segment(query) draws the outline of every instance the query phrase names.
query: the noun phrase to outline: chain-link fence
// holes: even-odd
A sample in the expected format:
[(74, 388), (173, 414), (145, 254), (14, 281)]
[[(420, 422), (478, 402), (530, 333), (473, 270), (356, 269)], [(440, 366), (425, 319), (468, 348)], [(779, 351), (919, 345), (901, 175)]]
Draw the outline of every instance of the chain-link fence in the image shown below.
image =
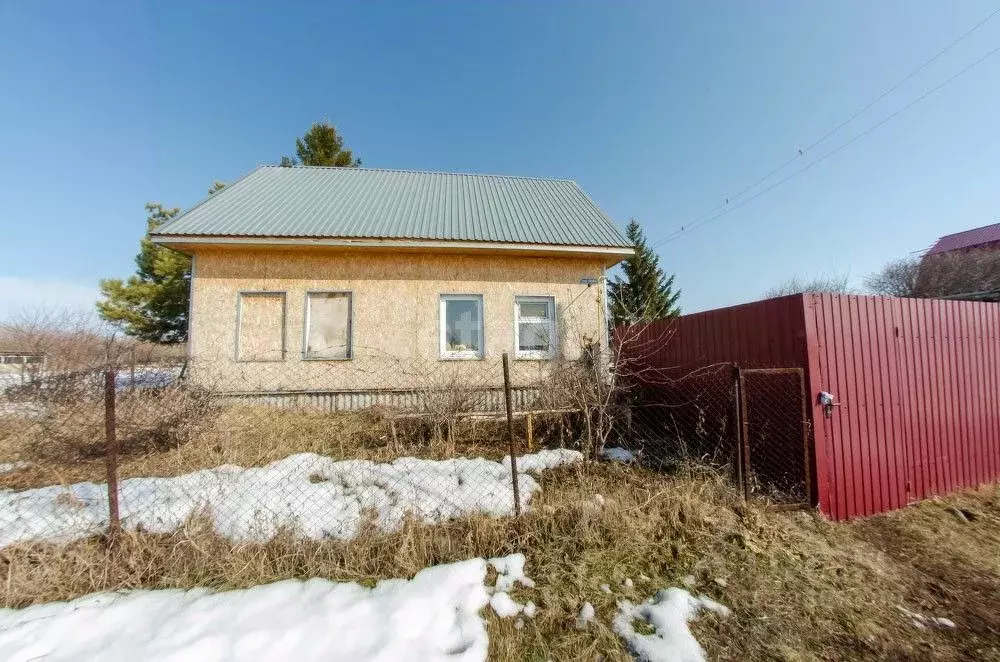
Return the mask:
[(41, 365), (0, 392), (0, 545), (37, 540), (68, 541), (101, 534), (118, 525), (127, 530), (163, 535), (199, 521), (234, 542), (268, 540), (283, 534), (316, 539), (351, 539), (367, 530), (393, 532), (410, 519), (430, 523), (476, 513), (507, 515), (528, 507), (546, 473), (593, 460), (625, 462), (639, 470), (666, 471), (684, 461), (729, 468), (747, 492), (795, 503), (808, 501), (808, 448), (804, 434), (801, 372), (740, 371), (730, 364), (711, 366), (681, 375), (629, 371), (594, 350), (573, 361), (510, 361), (506, 371), (500, 358), (462, 361), (367, 356), (365, 361), (227, 362), (194, 359), (136, 361), (127, 355), (73, 368)]
[(780, 368), (776, 369), (748, 369), (740, 371), (740, 386), (743, 427), (744, 471), (747, 492), (752, 493), (763, 493), (775, 500), (794, 504), (809, 502), (811, 485), (809, 429), (803, 373), (800, 368)]
[[(34, 540), (71, 540), (102, 533), (115, 526), (151, 533), (169, 533), (196, 520), (209, 521), (218, 534), (232, 540), (267, 540), (283, 533), (315, 539), (351, 539), (366, 529), (394, 531), (408, 518), (430, 523), (475, 513), (506, 515), (527, 507), (545, 472), (597, 456), (603, 433), (597, 411), (609, 391), (599, 358), (569, 362), (467, 361), (369, 360), (360, 366), (340, 362), (290, 363), (280, 367), (247, 362), (223, 367), (211, 361), (130, 365), (119, 361), (71, 370), (37, 371), (31, 380), (5, 388), (0, 398), (0, 521), (0, 544)], [(347, 387), (321, 388), (340, 381)]]

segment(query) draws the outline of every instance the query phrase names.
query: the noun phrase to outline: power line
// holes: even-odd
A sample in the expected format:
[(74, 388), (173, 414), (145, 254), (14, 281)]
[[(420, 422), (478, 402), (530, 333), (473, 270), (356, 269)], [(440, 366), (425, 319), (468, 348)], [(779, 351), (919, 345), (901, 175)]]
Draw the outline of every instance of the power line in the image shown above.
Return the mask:
[(653, 244), (654, 248), (677, 238), (682, 234), (709, 224), (715, 221), (758, 198), (838, 153), (853, 143), (869, 134), (944, 87), (1000, 51), (1000, 45), (973, 62), (938, 85), (924, 93), (889, 116), (843, 143), (828, 153), (739, 203), (728, 208), (696, 225), (692, 224), (683, 230), (675, 233)]
[(700, 222), (726, 207), (800, 158), (838, 132), (887, 96), (898, 89), (974, 32), (1000, 12), (1000, 8), (997, 8), (903, 78), (882, 92), (842, 122), (803, 149), (798, 150), (796, 154), (772, 168), (767, 173), (732, 196), (727, 197), (724, 202), (697, 217), (689, 224), (680, 228), (651, 246), (653, 248), (669, 241), (688, 230), (698, 226)]

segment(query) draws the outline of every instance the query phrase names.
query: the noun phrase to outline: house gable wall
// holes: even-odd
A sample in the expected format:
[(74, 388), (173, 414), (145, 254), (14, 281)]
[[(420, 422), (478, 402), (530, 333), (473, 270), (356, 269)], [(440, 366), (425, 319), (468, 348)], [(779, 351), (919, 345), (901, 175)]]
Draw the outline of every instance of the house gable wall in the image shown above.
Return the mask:
[[(601, 284), (581, 284), (582, 279), (601, 279), (607, 257), (541, 257), (482, 254), (387, 253), (322, 249), (270, 249), (206, 248), (196, 252), (192, 292), (190, 342), (192, 378), (213, 381), (212, 386), (230, 391), (327, 390), (358, 390), (423, 386), (429, 372), (439, 372), (444, 362), (453, 374), (479, 375), (507, 350), (514, 357), (514, 297), (520, 295), (554, 296), (559, 334), (558, 345), (562, 358), (578, 358), (585, 343), (603, 340), (604, 306)], [(274, 362), (236, 362), (235, 349), (240, 292), (285, 292), (285, 360)], [(351, 291), (353, 359), (343, 361), (303, 360), (305, 300), (309, 291)], [(440, 296), (444, 294), (475, 294), (483, 297), (485, 342), (483, 360), (443, 361), (440, 356), (439, 327)], [(525, 380), (546, 370), (549, 361), (516, 361), (515, 376)]]

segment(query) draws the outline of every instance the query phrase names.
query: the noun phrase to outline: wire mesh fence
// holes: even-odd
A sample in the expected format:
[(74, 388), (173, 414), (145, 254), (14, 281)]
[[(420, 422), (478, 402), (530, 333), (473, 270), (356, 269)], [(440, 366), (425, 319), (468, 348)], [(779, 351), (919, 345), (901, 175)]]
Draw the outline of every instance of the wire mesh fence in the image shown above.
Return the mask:
[[(38, 540), (62, 542), (103, 534), (114, 528), (164, 535), (198, 522), (232, 541), (262, 541), (284, 534), (319, 540), (350, 540), (366, 530), (392, 532), (410, 521), (432, 523), (472, 514), (511, 515), (528, 506), (548, 473), (594, 461), (626, 462), (641, 471), (669, 471), (676, 463), (690, 461), (727, 468), (749, 493), (800, 501), (808, 498), (807, 459), (802, 453), (801, 377), (742, 374), (731, 364), (712, 366), (677, 376), (644, 371), (633, 374), (594, 351), (572, 361), (510, 361), (506, 380), (501, 360), (452, 361), (370, 356), (363, 362), (222, 363), (209, 359), (135, 361), (121, 357), (71, 369), (50, 364), (0, 391), (0, 545)], [(798, 450), (793, 452), (792, 428), (799, 429)]]
[(802, 369), (796, 368), (777, 369), (749, 369), (740, 371), (744, 434), (744, 448), (746, 488), (751, 493), (763, 493), (775, 500), (790, 503), (807, 503), (810, 498), (810, 478), (809, 425), (805, 404), (806, 399)]

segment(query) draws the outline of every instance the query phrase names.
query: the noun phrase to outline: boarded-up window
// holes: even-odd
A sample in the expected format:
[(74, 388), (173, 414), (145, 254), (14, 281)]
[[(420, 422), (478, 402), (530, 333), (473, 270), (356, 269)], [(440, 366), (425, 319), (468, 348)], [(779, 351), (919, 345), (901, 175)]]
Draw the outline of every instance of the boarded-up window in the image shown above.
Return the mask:
[(307, 294), (305, 318), (305, 359), (351, 359), (351, 317), (352, 305), (350, 292), (313, 292)]
[(240, 361), (282, 361), (284, 357), (284, 336), (285, 294), (281, 292), (258, 293), (240, 293), (236, 358)]

